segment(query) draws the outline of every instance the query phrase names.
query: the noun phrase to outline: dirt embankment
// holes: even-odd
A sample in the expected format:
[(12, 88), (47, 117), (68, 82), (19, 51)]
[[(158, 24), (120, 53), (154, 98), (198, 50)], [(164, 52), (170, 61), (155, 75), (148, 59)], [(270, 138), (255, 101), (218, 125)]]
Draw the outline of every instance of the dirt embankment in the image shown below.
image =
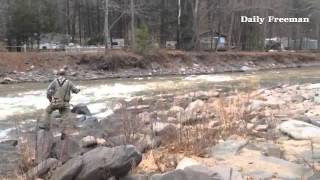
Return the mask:
[(87, 54), (82, 53), (78, 54), (53, 53), (0, 53), (0, 81), (3, 83), (40, 81), (48, 81), (54, 77), (54, 71), (64, 67), (68, 68), (73, 79), (84, 80), (106, 78), (131, 77), (143, 76), (164, 75), (204, 74), (228, 72), (263, 70), (277, 68), (290, 68), (316, 66), (320, 66), (320, 53), (269, 53), (237, 52), (210, 53), (204, 52), (163, 51), (154, 51), (145, 55), (141, 55), (125, 51), (111, 51), (106, 54), (91, 53)]

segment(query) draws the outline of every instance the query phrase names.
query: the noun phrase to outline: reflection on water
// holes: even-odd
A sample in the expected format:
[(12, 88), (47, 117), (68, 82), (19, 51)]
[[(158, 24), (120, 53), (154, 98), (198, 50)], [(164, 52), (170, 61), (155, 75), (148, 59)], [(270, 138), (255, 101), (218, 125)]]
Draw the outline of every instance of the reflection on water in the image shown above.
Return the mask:
[[(112, 102), (122, 99), (128, 99), (137, 96), (151, 96), (155, 94), (169, 92), (185, 92), (192, 91), (215, 88), (223, 88), (228, 89), (254, 87), (254, 88), (274, 86), (280, 84), (315, 83), (320, 82), (320, 71), (316, 68), (304, 68), (300, 69), (293, 69), (277, 71), (266, 71), (247, 73), (232, 73), (213, 75), (183, 76), (175, 76), (148, 78), (120, 79), (99, 80), (82, 82), (76, 82), (80, 87), (82, 91), (77, 95), (73, 95), (71, 104), (86, 103), (91, 111), (99, 118), (104, 118), (112, 113)], [(26, 83), (24, 84), (0, 85), (0, 140), (4, 138), (9, 130), (8, 129), (13, 127), (14, 123), (13, 119), (21, 119), (26, 120), (38, 118), (40, 113), (48, 104), (45, 91), (48, 83)], [(37, 117), (33, 118), (32, 117), (37, 115)]]

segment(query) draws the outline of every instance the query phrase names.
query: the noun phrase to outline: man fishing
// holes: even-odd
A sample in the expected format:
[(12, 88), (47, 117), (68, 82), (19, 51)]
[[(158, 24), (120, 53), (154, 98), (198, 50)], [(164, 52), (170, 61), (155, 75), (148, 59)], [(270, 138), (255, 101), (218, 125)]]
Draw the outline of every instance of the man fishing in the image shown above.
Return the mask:
[(53, 111), (58, 110), (61, 115), (62, 119), (61, 126), (62, 124), (62, 129), (61, 140), (65, 137), (67, 129), (71, 127), (74, 127), (74, 125), (69, 117), (70, 111), (70, 104), (69, 104), (71, 97), (71, 93), (75, 93), (76, 94), (80, 92), (80, 89), (76, 88), (74, 84), (69, 80), (65, 77), (66, 73), (64, 69), (60, 69), (57, 74), (58, 76), (56, 79), (51, 82), (47, 90), (47, 97), (50, 102), (50, 103), (46, 109), (45, 121), (43, 129), (50, 130), (52, 125), (51, 119), (51, 115)]

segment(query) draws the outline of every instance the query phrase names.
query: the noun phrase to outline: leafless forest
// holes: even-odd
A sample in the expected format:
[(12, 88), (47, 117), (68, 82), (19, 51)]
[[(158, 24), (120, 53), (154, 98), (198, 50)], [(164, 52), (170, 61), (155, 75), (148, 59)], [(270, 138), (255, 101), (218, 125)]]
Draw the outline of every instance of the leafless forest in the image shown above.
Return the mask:
[[(213, 32), (226, 37), (226, 44), (230, 47), (240, 48), (242, 50), (264, 50), (264, 39), (277, 37), (284, 38), (293, 43), (290, 49), (301, 49), (304, 39), (310, 39), (317, 40), (318, 48), (320, 43), (320, 1), (316, 0), (0, 0), (0, 40), (9, 45), (16, 45), (36, 43), (42, 34), (51, 33), (58, 33), (67, 36), (66, 41), (84, 45), (110, 44), (113, 38), (124, 38), (127, 47), (134, 47), (140, 38), (137, 32), (141, 31), (140, 36), (147, 36), (151, 43), (164, 48), (167, 41), (176, 41), (178, 48), (189, 50), (199, 50), (201, 35), (207, 32)], [(265, 17), (269, 16), (284, 17), (310, 17), (310, 23), (265, 23), (261, 26), (257, 23), (240, 23), (240, 16), (256, 16)]]

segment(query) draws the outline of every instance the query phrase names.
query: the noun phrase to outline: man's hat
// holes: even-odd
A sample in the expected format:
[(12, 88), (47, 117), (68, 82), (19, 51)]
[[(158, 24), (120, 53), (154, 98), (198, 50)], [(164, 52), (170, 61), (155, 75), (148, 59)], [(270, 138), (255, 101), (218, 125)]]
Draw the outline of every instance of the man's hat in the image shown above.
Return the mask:
[(61, 68), (63, 69), (60, 69), (57, 73), (57, 75), (63, 76), (67, 74), (66, 73), (65, 69)]

